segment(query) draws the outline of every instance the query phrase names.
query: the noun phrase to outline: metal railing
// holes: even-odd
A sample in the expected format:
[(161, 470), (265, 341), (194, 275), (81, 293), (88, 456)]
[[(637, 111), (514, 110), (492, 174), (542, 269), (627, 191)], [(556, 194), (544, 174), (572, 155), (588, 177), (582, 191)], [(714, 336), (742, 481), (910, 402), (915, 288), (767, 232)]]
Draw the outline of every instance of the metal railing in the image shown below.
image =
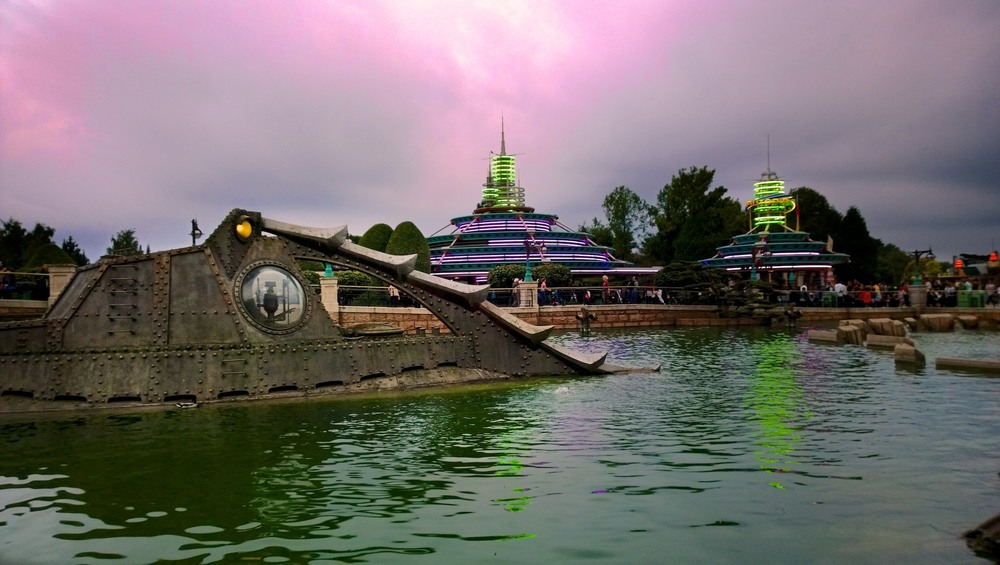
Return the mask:
[[(698, 306), (719, 305), (726, 298), (735, 298), (730, 294), (725, 297), (710, 289), (691, 289), (687, 288), (612, 286), (605, 289), (598, 287), (555, 287), (537, 290), (531, 297), (515, 288), (491, 288), (486, 299), (498, 306), (512, 308), (541, 306), (625, 305), (638, 304), (673, 306)], [(910, 307), (909, 294), (894, 288), (878, 292), (870, 291), (850, 291), (840, 295), (834, 291), (777, 290), (765, 292), (753, 289), (745, 290), (742, 295), (760, 301), (803, 308), (818, 307), (836, 308), (885, 307)], [(387, 287), (369, 286), (340, 286), (338, 292), (338, 302), (341, 306), (402, 307), (421, 307), (418, 303), (401, 290), (398, 300), (393, 301)], [(974, 291), (958, 291), (949, 297), (928, 294), (927, 306), (964, 307), (1000, 305), (1000, 292)]]
[(337, 302), (340, 306), (383, 307), (420, 307), (422, 306), (401, 289), (396, 297), (389, 295), (389, 287), (383, 286), (352, 286), (344, 285), (338, 287)]
[(49, 294), (49, 275), (45, 273), (3, 272), (0, 276), (0, 299), (11, 300), (48, 300)]

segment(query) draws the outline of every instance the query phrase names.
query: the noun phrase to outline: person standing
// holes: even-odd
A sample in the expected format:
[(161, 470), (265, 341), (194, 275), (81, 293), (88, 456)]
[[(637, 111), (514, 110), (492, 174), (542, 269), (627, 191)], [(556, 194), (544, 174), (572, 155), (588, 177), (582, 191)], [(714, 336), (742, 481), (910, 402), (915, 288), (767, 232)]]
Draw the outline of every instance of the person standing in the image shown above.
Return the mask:
[(846, 306), (846, 299), (847, 287), (842, 282), (838, 281), (834, 286), (834, 290), (836, 294), (838, 306)]

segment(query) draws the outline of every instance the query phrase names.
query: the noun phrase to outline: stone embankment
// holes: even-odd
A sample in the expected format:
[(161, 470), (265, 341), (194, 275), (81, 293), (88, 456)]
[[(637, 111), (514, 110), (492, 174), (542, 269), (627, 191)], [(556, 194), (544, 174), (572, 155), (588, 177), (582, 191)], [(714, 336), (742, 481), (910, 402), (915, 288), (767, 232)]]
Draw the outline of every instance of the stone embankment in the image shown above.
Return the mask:
[[(866, 324), (869, 320), (887, 319), (891, 322), (916, 323), (915, 310), (911, 308), (804, 308), (795, 310), (796, 317), (728, 317), (721, 314), (716, 306), (627, 304), (623, 305), (586, 305), (590, 329), (629, 328), (659, 328), (693, 326), (756, 326), (780, 323), (804, 325), (841, 320), (856, 320)], [(411, 334), (421, 327), (429, 332), (436, 326), (443, 332), (448, 331), (444, 324), (423, 308), (328, 306), (331, 316), (338, 324), (345, 326), (360, 323), (379, 322), (397, 325)], [(577, 305), (509, 308), (503, 310), (526, 322), (537, 325), (551, 325), (560, 330), (575, 330), (580, 328), (581, 305)], [(981, 329), (1000, 329), (1000, 309), (951, 309), (933, 314), (924, 314), (918, 317), (940, 316), (957, 321), (964, 327), (972, 327), (973, 321)], [(870, 333), (881, 333), (886, 330), (878, 330)], [(943, 318), (938, 323), (946, 323)]]
[[(946, 313), (923, 314), (916, 318), (908, 317), (901, 321), (889, 318), (857, 319), (843, 319), (837, 328), (832, 330), (808, 330), (808, 341), (817, 343), (863, 345), (875, 349), (892, 349), (897, 365), (920, 367), (926, 364), (925, 355), (916, 348), (914, 343), (907, 335), (907, 331), (941, 332), (952, 331), (958, 327), (965, 329), (975, 329), (986, 325), (995, 324), (995, 318), (982, 325), (979, 317), (971, 315), (957, 315)], [(1000, 376), (1000, 360), (952, 358), (937, 358), (935, 367), (960, 370)]]

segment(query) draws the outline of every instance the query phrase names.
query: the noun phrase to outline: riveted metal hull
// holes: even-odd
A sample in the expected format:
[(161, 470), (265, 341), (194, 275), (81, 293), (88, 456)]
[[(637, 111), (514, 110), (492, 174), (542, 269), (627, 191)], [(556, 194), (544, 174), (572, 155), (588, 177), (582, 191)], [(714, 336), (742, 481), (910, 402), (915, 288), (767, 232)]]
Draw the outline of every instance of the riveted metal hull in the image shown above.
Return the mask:
[[(487, 288), (452, 283), (413, 270), (413, 258), (385, 255), (346, 242), (346, 228), (327, 230), (301, 227), (265, 219), (253, 212), (234, 210), (203, 245), (139, 256), (107, 258), (79, 270), (43, 319), (0, 324), (0, 412), (166, 405), (324, 395), (367, 390), (405, 388), (536, 375), (600, 373), (604, 357), (584, 356), (544, 342), (551, 328), (528, 325), (483, 302)], [(314, 260), (359, 270), (401, 289), (438, 317), (451, 333), (350, 338), (336, 325), (299, 270), (296, 259)], [(243, 238), (237, 229), (241, 223), (250, 226)]]

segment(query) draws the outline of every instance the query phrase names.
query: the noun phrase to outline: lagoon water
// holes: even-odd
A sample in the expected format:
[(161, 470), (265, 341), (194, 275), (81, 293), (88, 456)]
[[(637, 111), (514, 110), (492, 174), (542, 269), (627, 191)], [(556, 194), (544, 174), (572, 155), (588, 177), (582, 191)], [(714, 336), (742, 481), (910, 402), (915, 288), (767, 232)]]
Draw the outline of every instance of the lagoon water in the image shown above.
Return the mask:
[(934, 369), (936, 356), (998, 357), (1000, 333), (915, 334), (929, 366), (914, 372), (895, 368), (891, 353), (857, 347), (808, 344), (803, 329), (687, 329), (558, 335), (560, 343), (587, 350), (607, 349), (617, 364), (662, 365), (661, 372), (566, 379), (542, 379), (430, 391), (282, 404), (237, 404), (182, 410), (0, 420), (0, 564), (139, 563), (476, 563), (707, 563), (730, 562), (817, 563), (871, 562), (982, 563), (965, 545), (960, 533), (1000, 511), (1000, 380)]

